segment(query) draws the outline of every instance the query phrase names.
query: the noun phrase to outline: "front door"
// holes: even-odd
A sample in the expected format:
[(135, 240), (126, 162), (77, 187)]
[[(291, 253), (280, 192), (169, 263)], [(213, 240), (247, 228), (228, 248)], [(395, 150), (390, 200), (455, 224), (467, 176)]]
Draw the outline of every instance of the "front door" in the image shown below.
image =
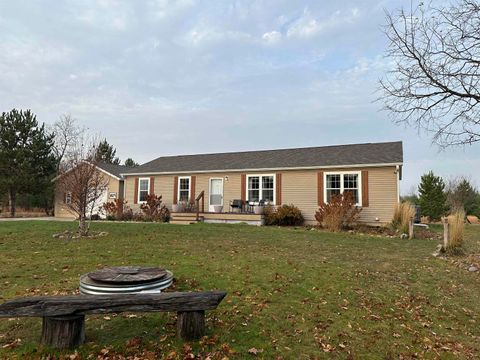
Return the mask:
[(223, 178), (210, 178), (209, 185), (209, 210), (210, 212), (214, 212), (214, 206), (223, 206)]

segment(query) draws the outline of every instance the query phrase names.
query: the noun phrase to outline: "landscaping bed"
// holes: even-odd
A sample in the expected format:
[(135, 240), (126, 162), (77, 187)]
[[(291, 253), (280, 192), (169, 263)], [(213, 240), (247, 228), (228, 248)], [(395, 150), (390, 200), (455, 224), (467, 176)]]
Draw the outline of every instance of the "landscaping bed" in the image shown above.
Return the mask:
[[(376, 236), (382, 236), (394, 238), (400, 238), (402, 234), (401, 232), (395, 229), (390, 226), (362, 226), (360, 225), (353, 228), (350, 232), (361, 234), (366, 234)], [(442, 233), (436, 228), (426, 228), (415, 226), (414, 229), (414, 238), (417, 239), (442, 240)]]

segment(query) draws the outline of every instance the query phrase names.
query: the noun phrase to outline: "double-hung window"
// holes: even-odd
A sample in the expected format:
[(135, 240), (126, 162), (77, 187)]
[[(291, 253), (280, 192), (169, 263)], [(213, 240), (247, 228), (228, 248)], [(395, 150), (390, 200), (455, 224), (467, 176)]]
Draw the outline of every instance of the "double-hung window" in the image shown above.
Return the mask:
[(66, 192), (65, 195), (65, 204), (71, 204), (72, 202), (72, 193), (70, 192)]
[(343, 173), (339, 172), (333, 173), (325, 173), (325, 196), (326, 202), (330, 202), (333, 196), (341, 194), (348, 192), (352, 194), (354, 202), (358, 207), (361, 203), (360, 184), (360, 172), (347, 172)]
[(179, 177), (178, 182), (178, 200), (181, 201), (189, 201), (190, 197), (190, 181), (191, 183), (190, 177)]
[(275, 203), (274, 193), (275, 185), (274, 175), (248, 175), (247, 178), (247, 194), (249, 202), (257, 202), (261, 200), (270, 203)]
[(150, 178), (141, 178), (139, 179), (138, 196), (138, 201), (140, 202), (144, 202), (146, 201), (146, 197), (149, 193), (150, 183)]

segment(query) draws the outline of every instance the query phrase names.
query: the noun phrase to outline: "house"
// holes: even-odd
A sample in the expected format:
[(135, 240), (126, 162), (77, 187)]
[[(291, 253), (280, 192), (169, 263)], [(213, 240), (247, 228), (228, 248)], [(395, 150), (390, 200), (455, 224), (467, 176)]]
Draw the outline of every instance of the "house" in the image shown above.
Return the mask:
[[(98, 208), (105, 202), (114, 200), (118, 198), (123, 199), (124, 189), (124, 181), (121, 175), (121, 173), (126, 171), (129, 167), (101, 162), (96, 164), (98, 169), (108, 180), (108, 185), (101, 198), (96, 205), (93, 214), (97, 214), (103, 217), (103, 214), (99, 213)], [(68, 218), (75, 218), (76, 214), (72, 213), (68, 208), (67, 203), (71, 200), (71, 196), (68, 192), (66, 192), (55, 189), (54, 210), (55, 217)], [(68, 172), (63, 175), (64, 176), (68, 176)]]
[[(391, 221), (395, 204), (399, 201), (399, 183), (401, 179), (403, 160), (402, 142), (385, 142), (330, 146), (284, 149), (159, 157), (138, 167), (123, 172), (125, 187), (124, 197), (134, 211), (138, 210), (146, 195), (150, 193), (162, 195), (164, 203), (169, 207), (182, 201), (194, 201), (203, 191), (205, 203), (201, 216), (207, 222), (229, 222), (242, 221), (258, 224), (262, 221), (261, 215), (232, 213), (231, 202), (236, 199), (251, 203), (255, 203), (261, 200), (274, 205), (293, 204), (301, 210), (308, 224), (315, 224), (314, 214), (320, 203), (329, 201), (331, 195), (341, 193), (347, 190), (353, 193), (358, 205), (362, 207), (360, 221), (369, 224), (385, 224)], [(213, 211), (218, 210), (223, 206), (223, 210), (220, 214)]]

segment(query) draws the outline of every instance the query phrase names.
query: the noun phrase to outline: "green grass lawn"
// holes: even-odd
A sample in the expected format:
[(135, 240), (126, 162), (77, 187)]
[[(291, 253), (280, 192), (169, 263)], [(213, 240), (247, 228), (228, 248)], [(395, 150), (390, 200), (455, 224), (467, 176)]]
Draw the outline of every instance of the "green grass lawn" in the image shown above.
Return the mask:
[[(93, 223), (92, 229), (108, 231), (109, 235), (101, 238), (66, 241), (53, 238), (53, 234), (76, 226), (73, 222), (0, 222), (0, 277), (1, 301), (27, 295), (66, 294), (76, 292), (80, 275), (103, 265), (160, 265), (172, 270), (176, 278), (176, 290), (184, 291), (222, 289), (229, 293), (218, 309), (207, 313), (207, 338), (186, 345), (175, 337), (175, 314), (153, 313), (131, 315), (87, 316), (86, 329), (87, 343), (78, 350), (78, 357), (87, 358), (90, 354), (111, 356), (115, 354), (137, 355), (141, 358), (182, 358), (190, 352), (203, 358), (260, 358), (307, 359), (328, 357), (362, 359), (419, 358), (473, 358), (480, 350), (480, 275), (458, 267), (452, 262), (431, 257), (437, 243), (432, 240), (407, 240), (346, 234), (334, 234), (304, 229), (202, 224), (188, 226), (145, 224)], [(41, 319), (18, 318), (14, 319), (0, 319), (0, 358), (36, 358), (51, 353), (59, 357), (58, 352), (38, 346)], [(467, 231), (467, 250), (479, 251), (480, 226), (468, 226)]]

